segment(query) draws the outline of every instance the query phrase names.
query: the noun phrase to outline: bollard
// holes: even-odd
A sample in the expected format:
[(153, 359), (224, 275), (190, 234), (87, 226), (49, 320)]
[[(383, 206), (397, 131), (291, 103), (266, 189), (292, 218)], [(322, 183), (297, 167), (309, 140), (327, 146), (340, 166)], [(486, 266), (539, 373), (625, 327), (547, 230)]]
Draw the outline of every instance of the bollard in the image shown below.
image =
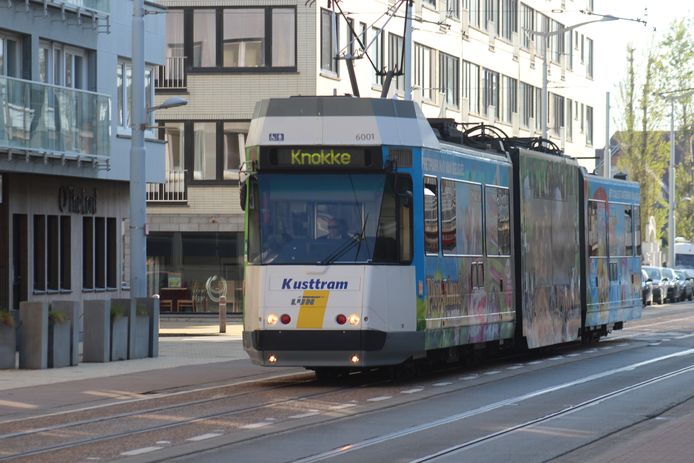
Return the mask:
[(219, 333), (226, 333), (226, 300), (225, 296), (220, 296), (219, 301)]

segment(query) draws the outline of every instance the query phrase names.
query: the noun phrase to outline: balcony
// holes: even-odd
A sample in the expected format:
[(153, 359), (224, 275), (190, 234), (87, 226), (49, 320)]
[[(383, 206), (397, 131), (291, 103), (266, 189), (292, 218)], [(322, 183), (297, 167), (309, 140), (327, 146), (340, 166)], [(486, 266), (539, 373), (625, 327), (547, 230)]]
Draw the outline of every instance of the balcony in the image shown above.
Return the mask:
[(68, 8), (72, 10), (79, 9), (105, 13), (110, 13), (110, 0), (34, 0), (35, 2), (60, 8)]
[(0, 76), (0, 151), (7, 151), (9, 160), (15, 154), (26, 155), (27, 160), (32, 156), (39, 156), (45, 159), (56, 158), (66, 160), (89, 161), (96, 162), (110, 159), (110, 131), (111, 125), (110, 96), (30, 81)]
[(156, 90), (172, 90), (185, 91), (187, 87), (185, 64), (186, 56), (170, 56), (166, 58), (166, 64), (159, 67), (157, 72), (155, 86)]
[(162, 184), (151, 183), (147, 184), (147, 201), (154, 203), (187, 203), (187, 190), (185, 180), (186, 170), (180, 169), (167, 171), (166, 182)]

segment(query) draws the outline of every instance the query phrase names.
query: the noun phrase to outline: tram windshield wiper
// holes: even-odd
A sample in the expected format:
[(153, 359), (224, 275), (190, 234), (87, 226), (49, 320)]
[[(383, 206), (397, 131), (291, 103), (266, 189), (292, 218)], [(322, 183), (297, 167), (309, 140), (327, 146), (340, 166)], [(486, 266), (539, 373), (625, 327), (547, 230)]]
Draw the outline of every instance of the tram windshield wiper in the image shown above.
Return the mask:
[(360, 233), (350, 236), (349, 240), (320, 262), (321, 265), (328, 265), (334, 262), (343, 256), (356, 246), (357, 246), (357, 251), (355, 256), (355, 260), (357, 259), (360, 251), (362, 242), (366, 241), (365, 234), (366, 226), (368, 219), (368, 214), (367, 214), (362, 225)]

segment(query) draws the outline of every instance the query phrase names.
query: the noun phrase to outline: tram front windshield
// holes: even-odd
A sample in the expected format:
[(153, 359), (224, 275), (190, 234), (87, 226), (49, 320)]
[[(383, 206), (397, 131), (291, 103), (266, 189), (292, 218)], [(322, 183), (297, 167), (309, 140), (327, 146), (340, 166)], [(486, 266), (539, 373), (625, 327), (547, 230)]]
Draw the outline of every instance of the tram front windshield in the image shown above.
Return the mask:
[(248, 210), (249, 223), (248, 238), (248, 259), (251, 264), (298, 264), (319, 265), (374, 262), (395, 263), (398, 259), (397, 243), (398, 215), (398, 203), (395, 191), (395, 176), (391, 174), (297, 174), (266, 173), (257, 175), (257, 181), (251, 183)]

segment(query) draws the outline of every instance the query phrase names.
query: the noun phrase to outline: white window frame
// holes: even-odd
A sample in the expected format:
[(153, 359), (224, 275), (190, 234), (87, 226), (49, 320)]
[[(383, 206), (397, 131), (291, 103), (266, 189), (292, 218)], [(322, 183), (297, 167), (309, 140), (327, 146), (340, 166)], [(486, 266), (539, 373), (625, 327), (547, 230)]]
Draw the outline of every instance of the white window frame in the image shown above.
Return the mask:
[[(126, 83), (128, 78), (127, 69), (132, 70), (132, 63), (129, 59), (119, 58), (117, 63), (116, 72), (121, 71), (123, 78), (123, 87), (122, 96), (117, 83), (117, 91), (114, 99), (116, 103), (114, 106), (116, 113), (114, 118), (117, 124), (117, 131), (118, 135), (128, 135), (132, 134), (130, 117), (131, 109), (128, 104), (128, 100), (127, 87)], [(145, 64), (145, 73), (150, 75), (150, 79), (149, 92), (147, 86), (146, 75), (145, 77), (145, 98), (147, 102), (144, 108), (149, 108), (154, 106), (154, 81), (155, 71), (154, 66)], [(145, 131), (145, 136), (151, 139), (155, 139), (156, 135), (153, 129), (154, 123), (154, 115), (151, 111), (147, 116), (146, 122), (148, 127)], [(121, 108), (123, 109), (123, 121), (119, 116)]]

